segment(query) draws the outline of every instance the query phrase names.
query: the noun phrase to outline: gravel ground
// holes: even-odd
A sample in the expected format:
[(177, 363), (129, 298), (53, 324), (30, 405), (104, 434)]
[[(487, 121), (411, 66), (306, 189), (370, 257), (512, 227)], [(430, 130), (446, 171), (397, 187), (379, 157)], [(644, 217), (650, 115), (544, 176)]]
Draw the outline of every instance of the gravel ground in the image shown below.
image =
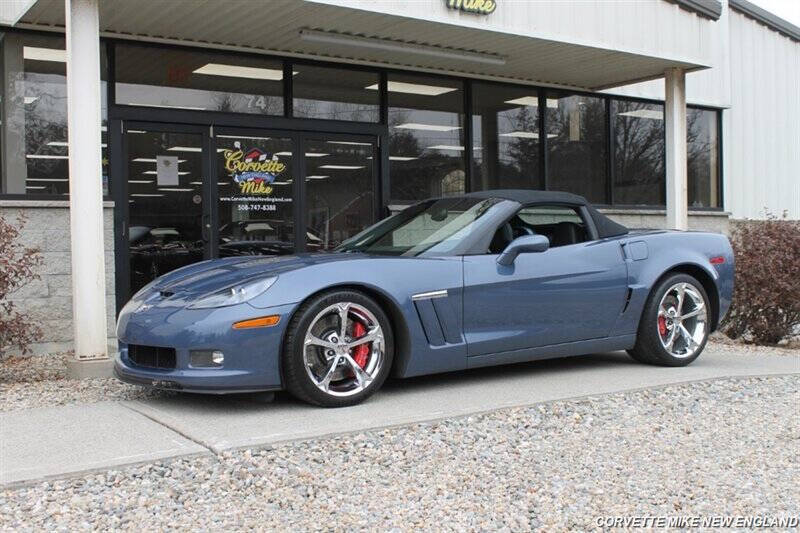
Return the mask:
[(138, 466), (0, 493), (0, 527), (1, 531), (107, 529), (140, 530), (182, 529), (211, 530), (255, 528), (261, 530), (414, 530), (594, 530), (596, 517), (642, 515), (730, 515), (797, 516), (800, 512), (800, 416), (800, 375), (711, 381), (538, 405), (437, 422), (282, 445), (277, 447)]
[[(125, 384), (114, 378), (73, 381), (65, 378), (65, 359), (70, 355), (61, 353), (49, 356), (22, 358), (14, 358), (0, 363), (0, 412), (49, 406), (121, 400), (143, 400), (171, 395), (177, 393), (166, 391), (161, 391)], [(729, 354), (733, 357), (744, 355), (800, 355), (800, 346), (788, 348), (748, 345), (731, 341), (722, 335), (714, 334), (705, 351)]]
[(93, 403), (103, 401), (146, 399), (160, 397), (177, 393), (151, 389), (125, 384), (114, 378), (75, 380), (66, 379), (66, 360), (71, 354), (62, 353), (45, 356), (11, 358), (0, 363), (0, 412), (24, 409), (81, 403)]

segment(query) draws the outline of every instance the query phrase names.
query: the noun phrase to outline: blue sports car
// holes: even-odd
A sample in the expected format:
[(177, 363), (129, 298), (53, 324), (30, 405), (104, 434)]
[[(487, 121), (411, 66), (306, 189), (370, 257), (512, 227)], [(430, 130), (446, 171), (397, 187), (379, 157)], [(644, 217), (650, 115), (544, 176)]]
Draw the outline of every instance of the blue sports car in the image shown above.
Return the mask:
[(121, 311), (117, 327), (120, 349), (115, 366), (116, 375), (125, 382), (192, 392), (221, 393), (285, 389), (298, 398), (324, 407), (357, 404), (378, 390), (390, 374), (405, 377), (487, 366), (624, 349), (639, 362), (680, 367), (696, 359), (729, 307), (733, 288), (733, 253), (727, 238), (721, 234), (661, 230), (631, 231), (598, 212), (582, 197), (565, 193), (518, 190), (496, 190), (424, 201), (380, 222), (344, 242), (335, 252), (275, 257), (236, 257), (200, 262), (163, 275), (139, 291)]

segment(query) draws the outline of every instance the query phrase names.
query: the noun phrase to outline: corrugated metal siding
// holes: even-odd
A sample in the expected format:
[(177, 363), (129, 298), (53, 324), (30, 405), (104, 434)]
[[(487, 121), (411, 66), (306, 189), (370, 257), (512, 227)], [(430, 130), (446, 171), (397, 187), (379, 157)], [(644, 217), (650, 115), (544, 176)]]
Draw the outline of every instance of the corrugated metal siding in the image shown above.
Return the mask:
[(732, 107), (723, 115), (724, 143), (725, 207), (737, 218), (763, 218), (765, 208), (777, 215), (786, 210), (791, 218), (800, 220), (800, 44), (735, 11), (730, 11), (729, 18), (731, 39), (730, 74), (732, 82)]

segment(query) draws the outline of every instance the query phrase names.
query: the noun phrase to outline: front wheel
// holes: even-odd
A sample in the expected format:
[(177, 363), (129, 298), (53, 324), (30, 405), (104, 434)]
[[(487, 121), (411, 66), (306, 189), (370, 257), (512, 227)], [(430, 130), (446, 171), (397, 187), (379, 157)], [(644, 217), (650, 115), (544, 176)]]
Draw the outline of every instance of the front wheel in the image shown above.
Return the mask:
[(374, 300), (361, 292), (349, 290), (338, 290), (318, 295), (302, 305), (295, 314), (289, 326), (282, 357), (286, 389), (295, 397), (310, 403), (327, 407), (340, 407), (360, 403), (380, 388), (388, 375), (393, 357), (393, 336), (388, 316)]
[(709, 333), (709, 323), (708, 318), (709, 302), (707, 294), (701, 284), (694, 277), (684, 274), (674, 274), (662, 280), (653, 290), (647, 300), (638, 329), (636, 346), (627, 352), (636, 360), (645, 363), (666, 366), (686, 366), (697, 358), (705, 347)]

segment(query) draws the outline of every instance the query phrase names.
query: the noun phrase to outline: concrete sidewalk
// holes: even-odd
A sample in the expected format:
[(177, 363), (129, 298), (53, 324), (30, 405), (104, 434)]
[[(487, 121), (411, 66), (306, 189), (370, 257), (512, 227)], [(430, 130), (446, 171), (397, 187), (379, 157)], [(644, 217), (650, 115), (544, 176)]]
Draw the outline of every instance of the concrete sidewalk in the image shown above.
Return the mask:
[(772, 355), (733, 355), (708, 352), (687, 368), (664, 368), (637, 364), (621, 352), (530, 363), (388, 382), (379, 393), (363, 405), (333, 410), (307, 406), (280, 394), (274, 403), (265, 403), (254, 395), (220, 396), (183, 395), (144, 402), (109, 402), (0, 413), (0, 485), (28, 484), (42, 479), (196, 454), (212, 454), (234, 449), (466, 415), (500, 408), (684, 382), (730, 377), (800, 373), (800, 357)]

